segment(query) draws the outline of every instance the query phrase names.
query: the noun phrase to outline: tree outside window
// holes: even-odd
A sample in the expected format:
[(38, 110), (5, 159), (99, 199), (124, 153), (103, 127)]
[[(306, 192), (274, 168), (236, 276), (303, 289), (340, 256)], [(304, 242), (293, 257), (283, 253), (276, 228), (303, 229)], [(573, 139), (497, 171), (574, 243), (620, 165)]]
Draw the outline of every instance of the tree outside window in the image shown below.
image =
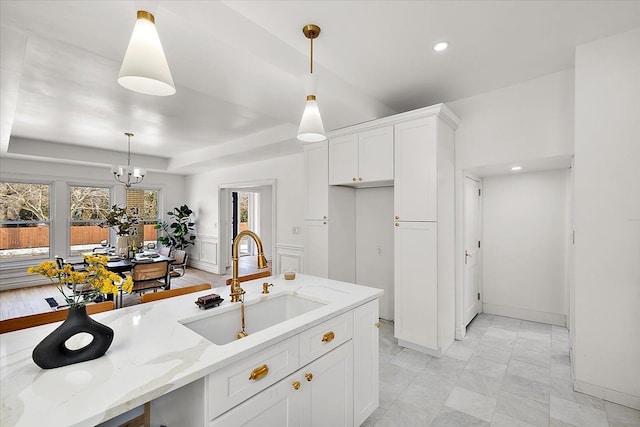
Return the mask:
[(50, 257), (50, 185), (43, 183), (25, 183), (1, 181), (0, 186), (0, 258), (1, 262), (46, 258)]
[(109, 230), (98, 226), (104, 219), (110, 208), (110, 191), (108, 187), (70, 186), (70, 254), (76, 255), (89, 251), (96, 247), (101, 246), (101, 242), (109, 242)]

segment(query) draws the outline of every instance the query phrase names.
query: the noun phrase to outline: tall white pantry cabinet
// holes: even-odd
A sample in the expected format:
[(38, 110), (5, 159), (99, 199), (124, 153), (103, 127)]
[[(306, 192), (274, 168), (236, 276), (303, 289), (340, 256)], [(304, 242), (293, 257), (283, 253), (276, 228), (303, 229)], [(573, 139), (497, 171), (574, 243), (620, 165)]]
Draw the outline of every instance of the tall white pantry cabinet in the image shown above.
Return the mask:
[(454, 123), (445, 121), (437, 114), (401, 122), (395, 125), (394, 236), (394, 287), (395, 335), (400, 345), (437, 356), (442, 355), (455, 339), (455, 278), (454, 245), (455, 241), (454, 218)]
[[(338, 274), (337, 280), (356, 281), (349, 273), (355, 269), (355, 247), (351, 242), (355, 229), (350, 236), (346, 228), (354, 228), (355, 215), (350, 201), (357, 188), (393, 185), (394, 218), (389, 218), (389, 227), (393, 227), (394, 309), (395, 335), (400, 345), (437, 356), (442, 355), (455, 338), (454, 187), (454, 136), (459, 120), (443, 103), (352, 126), (329, 134), (329, 141), (305, 146), (305, 172), (307, 193), (305, 224), (305, 273), (328, 277)], [(367, 171), (366, 164), (376, 164), (382, 174), (376, 175)], [(337, 231), (333, 234), (329, 228), (329, 218)]]

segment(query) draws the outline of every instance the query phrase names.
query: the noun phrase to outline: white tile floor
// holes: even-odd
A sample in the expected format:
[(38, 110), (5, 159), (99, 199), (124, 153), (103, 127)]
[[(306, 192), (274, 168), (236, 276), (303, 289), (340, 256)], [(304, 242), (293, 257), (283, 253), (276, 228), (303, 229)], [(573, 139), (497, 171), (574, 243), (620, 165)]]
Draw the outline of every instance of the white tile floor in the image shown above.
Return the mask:
[(369, 427), (457, 426), (527, 427), (532, 426), (571, 427), (621, 427), (640, 426), (640, 411), (635, 410), (573, 391), (570, 382), (568, 333), (566, 328), (481, 313), (470, 325), (464, 340), (455, 342), (441, 359), (398, 346), (393, 334), (393, 323), (382, 322), (380, 338), (380, 407), (363, 425)]

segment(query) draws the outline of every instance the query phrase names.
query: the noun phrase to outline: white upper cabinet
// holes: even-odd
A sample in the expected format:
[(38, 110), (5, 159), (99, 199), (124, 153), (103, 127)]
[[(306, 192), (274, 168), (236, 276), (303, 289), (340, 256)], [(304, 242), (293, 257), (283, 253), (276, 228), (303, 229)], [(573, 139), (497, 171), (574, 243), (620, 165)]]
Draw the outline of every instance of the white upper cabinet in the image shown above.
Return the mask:
[(351, 185), (356, 183), (358, 175), (358, 134), (352, 134), (330, 139), (329, 142), (329, 185)]
[(328, 147), (325, 141), (319, 143), (304, 145), (304, 167), (306, 191), (305, 208), (305, 219), (325, 221), (328, 219)]
[(383, 127), (352, 134), (331, 138), (329, 142), (329, 185), (340, 185), (359, 186), (392, 184), (394, 176), (394, 166), (393, 162), (394, 150), (394, 142), (393, 125)]
[(437, 221), (437, 188), (438, 182), (437, 165), (436, 122), (439, 119), (435, 116), (431, 116), (400, 123), (395, 126), (395, 169), (394, 192), (394, 212), (396, 221)]

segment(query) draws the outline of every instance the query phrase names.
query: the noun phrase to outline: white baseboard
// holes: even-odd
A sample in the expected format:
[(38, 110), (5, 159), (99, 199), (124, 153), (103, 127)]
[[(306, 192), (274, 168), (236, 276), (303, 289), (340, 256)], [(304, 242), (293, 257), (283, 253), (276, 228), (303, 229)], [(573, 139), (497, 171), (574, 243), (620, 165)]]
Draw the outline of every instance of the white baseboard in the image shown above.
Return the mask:
[(455, 332), (455, 339), (458, 340), (463, 340), (463, 339), (466, 335), (466, 326), (462, 326), (460, 327), (456, 327)]
[(640, 410), (640, 397), (609, 389), (578, 380), (574, 380), (573, 385), (575, 391), (579, 392), (618, 404), (638, 410)]
[(558, 313), (543, 312), (539, 311), (516, 307), (506, 306), (495, 304), (483, 303), (483, 312), (485, 313), (509, 317), (531, 321), (549, 324), (566, 327), (567, 326), (566, 315)]
[(413, 343), (400, 339), (398, 339), (398, 345), (402, 347), (408, 348), (414, 350), (436, 357), (441, 357), (443, 353), (441, 349), (435, 350), (431, 348), (423, 346)]

